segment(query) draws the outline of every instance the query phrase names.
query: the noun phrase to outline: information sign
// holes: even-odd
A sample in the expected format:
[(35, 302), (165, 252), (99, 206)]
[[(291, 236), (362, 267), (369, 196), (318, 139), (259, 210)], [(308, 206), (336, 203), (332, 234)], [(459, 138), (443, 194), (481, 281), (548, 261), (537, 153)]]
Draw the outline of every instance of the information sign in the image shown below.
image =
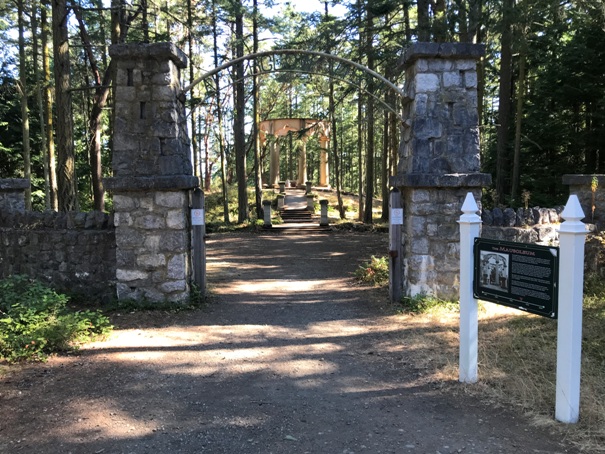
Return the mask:
[(393, 225), (403, 225), (403, 209), (401, 208), (392, 208), (391, 211), (391, 218), (390, 223)]
[(480, 299), (504, 305), (554, 319), (557, 319), (558, 299), (558, 280), (559, 252), (558, 248), (513, 242), (509, 242), (476, 238), (474, 248), (474, 297)]
[(192, 225), (194, 226), (205, 225), (205, 218), (204, 209), (192, 209), (191, 212)]

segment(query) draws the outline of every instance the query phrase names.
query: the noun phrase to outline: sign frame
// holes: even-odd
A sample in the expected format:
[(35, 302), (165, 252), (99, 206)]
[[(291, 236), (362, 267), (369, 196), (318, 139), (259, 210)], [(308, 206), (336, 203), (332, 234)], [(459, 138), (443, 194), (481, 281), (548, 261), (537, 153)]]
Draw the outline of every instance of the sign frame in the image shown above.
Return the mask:
[(559, 248), (555, 247), (480, 238), (475, 238), (474, 248), (473, 293), (474, 298), (510, 307), (552, 319), (557, 319), (558, 315), (559, 261)]

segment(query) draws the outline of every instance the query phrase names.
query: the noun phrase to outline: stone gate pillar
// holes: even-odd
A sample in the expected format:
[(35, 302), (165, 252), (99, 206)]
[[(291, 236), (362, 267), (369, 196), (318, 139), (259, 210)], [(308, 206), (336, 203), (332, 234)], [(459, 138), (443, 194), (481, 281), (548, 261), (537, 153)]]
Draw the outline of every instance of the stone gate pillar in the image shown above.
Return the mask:
[(105, 187), (113, 192), (116, 234), (116, 265), (117, 295), (119, 299), (147, 300), (157, 302), (186, 300), (189, 295), (190, 270), (189, 191), (200, 184), (193, 175), (190, 152), (190, 141), (187, 133), (184, 100), (180, 93), (180, 70), (187, 66), (187, 57), (171, 43), (152, 44), (123, 44), (110, 46), (110, 54), (117, 70), (115, 89), (115, 118), (113, 144), (113, 177), (104, 180)]
[(442, 298), (457, 298), (459, 289), (459, 230), (457, 222), (465, 196), (470, 190), (480, 202), (482, 187), (491, 184), (491, 175), (480, 173), (480, 159), (477, 102), (477, 81), (476, 62), (483, 54), (483, 46), (459, 43), (416, 43), (407, 50), (404, 57), (404, 67), (406, 72), (403, 134), (397, 175), (393, 178), (392, 185), (399, 188), (402, 195), (405, 217), (403, 229), (403, 291), (405, 295), (427, 294)]

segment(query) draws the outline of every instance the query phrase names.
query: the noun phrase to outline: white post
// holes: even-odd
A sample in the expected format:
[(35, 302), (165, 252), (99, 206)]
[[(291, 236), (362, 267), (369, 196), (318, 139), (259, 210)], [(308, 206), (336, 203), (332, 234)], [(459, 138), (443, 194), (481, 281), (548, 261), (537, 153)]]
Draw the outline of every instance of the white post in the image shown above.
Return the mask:
[(576, 423), (579, 418), (582, 325), (583, 280), (584, 266), (584, 247), (586, 231), (585, 226), (581, 221), (585, 216), (578, 199), (576, 195), (571, 195), (562, 214), (564, 221), (560, 227), (559, 297), (557, 345), (556, 402), (555, 416), (557, 420), (566, 423)]
[(471, 192), (469, 192), (466, 197), (461, 209), (463, 213), (458, 221), (460, 226), (460, 323), (459, 382), (470, 383), (475, 383), (478, 378), (477, 368), (478, 344), (478, 301), (473, 297), (474, 239), (480, 235), (481, 218), (476, 214), (479, 209)]

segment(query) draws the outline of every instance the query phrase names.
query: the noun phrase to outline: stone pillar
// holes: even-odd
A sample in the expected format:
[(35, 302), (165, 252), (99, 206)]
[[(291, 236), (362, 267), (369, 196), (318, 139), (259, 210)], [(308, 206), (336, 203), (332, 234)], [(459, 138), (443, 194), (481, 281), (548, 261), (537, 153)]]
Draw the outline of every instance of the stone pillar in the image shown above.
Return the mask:
[(297, 186), (305, 186), (307, 179), (307, 165), (306, 144), (308, 139), (306, 136), (302, 138), (302, 144), (300, 152)]
[(0, 179), (0, 211), (25, 211), (25, 190), (30, 187), (30, 179)]
[(278, 137), (275, 137), (275, 141), (271, 143), (270, 148), (270, 177), (269, 186), (275, 188), (277, 187), (280, 180), (280, 146)]
[(305, 182), (306, 188), (306, 194), (310, 194), (312, 190), (312, 182), (308, 181)]
[(123, 44), (110, 46), (110, 55), (116, 66), (115, 120), (113, 146), (113, 177), (105, 179), (105, 187), (113, 193), (116, 234), (116, 286), (118, 299), (146, 300), (155, 302), (170, 301), (178, 302), (186, 300), (189, 296), (191, 272), (191, 244), (189, 224), (189, 191), (200, 184), (193, 175), (184, 101), (180, 92), (180, 70), (187, 66), (186, 56), (171, 43), (151, 44)]
[(404, 207), (403, 245), (404, 295), (426, 294), (442, 298), (457, 298), (459, 291), (459, 231), (457, 223), (460, 209), (468, 192), (472, 192), (478, 201), (481, 197), (481, 188), (490, 184), (492, 176), (480, 173), (479, 131), (478, 125), (476, 61), (483, 55), (484, 49), (481, 45), (450, 43), (416, 43), (409, 47), (404, 56), (404, 67), (406, 72), (403, 134), (397, 176), (392, 179), (392, 185), (401, 189)]
[(322, 136), (320, 139), (320, 157), (319, 180), (319, 187), (329, 187), (329, 169), (327, 151), (328, 151), (329, 141), (327, 138)]

